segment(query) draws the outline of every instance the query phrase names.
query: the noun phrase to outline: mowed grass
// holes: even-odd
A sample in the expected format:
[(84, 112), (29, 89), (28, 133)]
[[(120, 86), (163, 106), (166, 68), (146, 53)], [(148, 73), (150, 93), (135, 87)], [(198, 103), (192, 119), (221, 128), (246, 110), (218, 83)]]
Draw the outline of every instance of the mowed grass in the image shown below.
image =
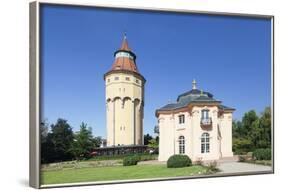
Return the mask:
[(124, 166), (104, 167), (90, 168), (70, 169), (66, 169), (55, 171), (41, 171), (41, 180), (43, 185), (50, 184), (71, 183), (82, 182), (86, 182), (107, 181), (116, 180), (139, 179), (146, 179), (166, 177), (189, 176), (203, 174), (207, 171), (205, 168), (199, 165), (181, 168), (169, 168), (165, 165), (138, 165), (134, 166)]

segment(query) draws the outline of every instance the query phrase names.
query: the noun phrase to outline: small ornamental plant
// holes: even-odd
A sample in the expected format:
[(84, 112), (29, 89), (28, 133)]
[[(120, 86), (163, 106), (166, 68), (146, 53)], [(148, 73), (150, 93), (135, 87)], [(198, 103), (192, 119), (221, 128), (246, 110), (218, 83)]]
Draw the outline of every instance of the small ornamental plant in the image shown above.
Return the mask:
[(213, 162), (208, 163), (206, 167), (207, 171), (206, 169), (207, 174), (212, 174), (217, 172), (220, 171), (218, 167), (217, 166), (217, 162), (215, 161), (211, 161)]
[(187, 167), (192, 165), (192, 162), (190, 158), (186, 155), (174, 155), (170, 157), (169, 158), (167, 162), (167, 167), (170, 168), (174, 168)]

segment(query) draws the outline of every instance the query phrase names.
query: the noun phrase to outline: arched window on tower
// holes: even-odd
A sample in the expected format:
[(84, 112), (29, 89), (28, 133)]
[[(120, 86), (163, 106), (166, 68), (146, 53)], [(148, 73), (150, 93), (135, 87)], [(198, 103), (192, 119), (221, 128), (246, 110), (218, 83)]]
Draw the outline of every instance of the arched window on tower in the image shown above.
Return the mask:
[(185, 137), (184, 136), (180, 136), (179, 139), (179, 154), (185, 154)]
[(201, 137), (201, 153), (209, 153), (210, 151), (210, 140), (209, 133), (203, 133)]

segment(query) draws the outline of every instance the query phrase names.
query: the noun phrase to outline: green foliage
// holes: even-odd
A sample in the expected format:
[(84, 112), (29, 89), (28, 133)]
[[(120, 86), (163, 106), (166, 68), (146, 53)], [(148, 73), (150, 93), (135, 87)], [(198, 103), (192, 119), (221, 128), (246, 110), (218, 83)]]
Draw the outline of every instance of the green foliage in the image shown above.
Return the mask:
[(252, 144), (251, 140), (243, 138), (239, 138), (237, 139), (233, 139), (233, 150), (235, 154), (245, 154), (251, 150), (252, 148)]
[(149, 141), (154, 138), (150, 135), (148, 134), (147, 134), (145, 135), (144, 136), (144, 145), (148, 145)]
[(80, 128), (79, 132), (74, 135), (74, 139), (71, 145), (70, 150), (73, 154), (75, 156), (76, 160), (80, 160), (82, 158), (86, 158), (90, 156), (91, 151), (94, 146), (93, 145), (93, 137), (91, 127), (87, 128), (87, 123), (86, 125), (83, 121), (81, 125), (80, 124)]
[(191, 166), (192, 164), (192, 162), (190, 158), (186, 155), (173, 155), (171, 156), (170, 156), (167, 162), (167, 167), (170, 168), (177, 168)]
[(150, 141), (149, 139), (148, 147), (150, 148), (157, 149), (159, 146), (159, 142), (156, 141), (156, 139), (151, 139)]
[(51, 125), (50, 129), (52, 130), (48, 131), (48, 125), (46, 121), (47, 120), (43, 121), (40, 127), (41, 133), (41, 163), (47, 163), (77, 159), (78, 160), (84, 158), (88, 158), (93, 147), (100, 147), (101, 141), (101, 137), (93, 137), (90, 126), (89, 128), (85, 123), (81, 124), (79, 132), (74, 134), (71, 126), (67, 122), (67, 120), (59, 118), (56, 123)]
[(140, 157), (138, 155), (134, 155), (132, 156), (128, 156), (123, 159), (123, 166), (127, 166), (138, 165), (136, 164), (140, 161)]
[(156, 125), (154, 128), (154, 133), (159, 135), (159, 125)]
[(102, 142), (102, 138), (99, 136), (95, 137), (92, 138), (93, 147), (100, 147), (100, 146)]
[(238, 121), (234, 121), (233, 124), (233, 151), (237, 154), (244, 154), (250, 151), (254, 151), (255, 149), (264, 148), (270, 148), (271, 146), (271, 109), (270, 107), (266, 107), (264, 111), (262, 112), (260, 116), (258, 116), (254, 110), (245, 113), (242, 119), (242, 122)]
[(256, 149), (253, 153), (253, 158), (257, 160), (271, 160), (271, 149), (269, 148), (265, 148), (260, 149)]
[(206, 165), (206, 170), (208, 171), (205, 171), (209, 174), (215, 173), (219, 171), (219, 169), (217, 167), (217, 163), (218, 162), (214, 161), (212, 162), (211, 162)]
[(67, 123), (67, 120), (62, 119), (58, 119), (56, 123), (51, 125), (51, 130), (52, 131), (47, 134), (46, 139), (41, 145), (42, 149), (41, 150), (41, 161), (44, 163), (52, 162), (57, 161), (69, 160), (73, 157), (71, 152), (70, 151), (71, 144), (73, 141), (74, 136), (73, 133), (71, 126)]
[(140, 161), (155, 160), (157, 159), (158, 155), (154, 154), (142, 153), (138, 153), (136, 154), (126, 154), (112, 155), (108, 155), (96, 156), (89, 159), (90, 160), (94, 160), (98, 161), (105, 160), (121, 160), (128, 156), (132, 156), (137, 155), (140, 157)]
[(157, 160), (158, 156), (159, 155), (151, 154), (142, 154), (144, 155), (140, 155), (140, 161)]

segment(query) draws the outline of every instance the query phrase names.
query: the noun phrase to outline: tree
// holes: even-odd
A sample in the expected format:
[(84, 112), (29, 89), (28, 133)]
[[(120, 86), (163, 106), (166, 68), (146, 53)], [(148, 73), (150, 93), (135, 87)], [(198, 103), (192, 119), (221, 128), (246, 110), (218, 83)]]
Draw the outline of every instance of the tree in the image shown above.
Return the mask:
[(154, 133), (158, 135), (159, 135), (159, 125), (155, 125), (154, 129)]
[(157, 139), (153, 139), (149, 140), (148, 146), (149, 148), (158, 149), (159, 145), (156, 140)]
[(254, 110), (245, 113), (242, 119), (242, 122), (238, 121), (234, 121), (233, 124), (233, 151), (237, 153), (253, 151), (260, 148), (271, 148), (271, 109), (270, 107), (266, 107), (259, 117)]
[(50, 163), (56, 161), (56, 156), (54, 144), (52, 138), (52, 134), (50, 133), (48, 133), (46, 138), (47, 139), (42, 142), (41, 143), (41, 163)]
[(52, 143), (50, 140), (49, 135), (48, 126), (49, 126), (46, 119), (45, 120), (41, 122), (40, 126), (40, 130), (41, 140), (40, 138), (41, 144), (41, 163), (46, 163), (52, 161), (51, 156), (53, 148)]
[(155, 139), (157, 143), (158, 145), (159, 143), (159, 136), (156, 136)]
[(47, 119), (43, 119), (45, 120), (41, 122), (40, 127), (41, 141), (41, 143), (45, 143), (47, 138), (49, 127), (48, 129), (49, 125), (47, 121)]
[(240, 121), (233, 121), (232, 130), (233, 128), (233, 138), (242, 138), (240, 137), (245, 136), (244, 134), (243, 136), (243, 131), (242, 122)]
[(92, 140), (93, 143), (93, 147), (100, 147), (102, 142), (102, 137), (98, 136), (96, 138), (95, 136)]
[(261, 141), (259, 143), (259, 148), (270, 148), (271, 146), (271, 109), (270, 107), (266, 107), (264, 111), (262, 113), (260, 118), (261, 136)]
[(149, 141), (154, 138), (150, 135), (148, 134), (147, 134), (145, 135), (144, 136), (144, 145), (148, 145)]
[(73, 132), (71, 127), (67, 122), (67, 120), (59, 118), (56, 123), (51, 125), (51, 132), (48, 136), (49, 139), (53, 145), (54, 151), (53, 149), (54, 154), (53, 157), (54, 161), (70, 160), (73, 156), (70, 150), (74, 137)]
[(242, 123), (243, 127), (242, 135), (245, 137), (248, 137), (251, 133), (254, 126), (253, 127), (253, 123), (257, 120), (258, 120), (258, 117), (255, 111), (254, 110), (250, 110), (250, 111), (245, 113), (242, 119)]
[(82, 158), (90, 157), (89, 156), (93, 147), (93, 140), (92, 131), (91, 127), (87, 127), (87, 123), (86, 125), (83, 121), (82, 124), (80, 126), (80, 130), (75, 134), (74, 135), (74, 139), (71, 145), (71, 149), (70, 149), (72, 153), (75, 157), (78, 160)]

